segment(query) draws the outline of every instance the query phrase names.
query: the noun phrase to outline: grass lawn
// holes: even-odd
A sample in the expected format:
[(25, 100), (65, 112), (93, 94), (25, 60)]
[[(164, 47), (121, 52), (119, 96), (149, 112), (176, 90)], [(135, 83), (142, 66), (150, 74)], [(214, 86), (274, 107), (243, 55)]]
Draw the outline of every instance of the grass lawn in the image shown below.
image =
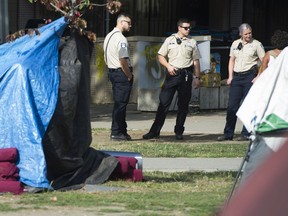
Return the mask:
[[(24, 194), (20, 196), (14, 196), (6, 194), (0, 201), (0, 212), (18, 212), (20, 216), (24, 212), (31, 211), (44, 210), (48, 212), (55, 209), (59, 210), (67, 208), (75, 208), (82, 211), (83, 215), (112, 215), (137, 215), (142, 216), (147, 215), (211, 215), (217, 211), (224, 202), (231, 187), (235, 174), (234, 172), (196, 173), (173, 173), (151, 172), (145, 174), (145, 182), (110, 181), (104, 184), (105, 186), (121, 188), (121, 190), (111, 192), (99, 191), (92, 193), (87, 193), (82, 190), (62, 192), (51, 192), (36, 194)], [(69, 216), (75, 216), (72, 212)]]
[[(69, 216), (84, 215), (88, 216), (93, 215), (137, 215), (141, 216), (160, 215), (193, 215), (200, 216), (213, 215), (223, 205), (232, 186), (236, 173), (234, 172), (215, 172), (211, 173), (195, 172), (191, 172), (187, 173), (183, 172), (174, 173), (154, 172), (144, 172), (145, 181), (141, 182), (117, 181), (109, 181), (102, 185), (111, 188), (115, 188), (120, 189), (115, 191), (105, 191), (97, 190), (89, 193), (83, 189), (75, 191), (70, 191), (62, 192), (58, 191), (52, 192), (45, 192), (37, 194), (23, 194), (19, 196), (15, 196), (8, 194), (0, 195), (0, 213), (7, 215), (13, 212), (13, 216), (24, 215), (29, 216), (31, 211), (44, 216), (52, 215), (57, 211)], [(216, 157), (243, 157), (246, 151), (247, 143), (237, 143), (233, 142), (218, 143), (205, 138), (200, 141), (195, 136), (186, 135), (186, 139), (180, 142), (176, 141), (173, 136), (165, 135), (158, 140), (142, 140), (141, 137), (144, 131), (134, 131), (132, 135), (137, 138), (130, 142), (115, 142), (109, 140), (109, 130), (102, 129), (92, 130), (93, 138), (92, 147), (99, 150), (107, 150), (140, 152), (143, 157), (202, 157), (207, 158)]]

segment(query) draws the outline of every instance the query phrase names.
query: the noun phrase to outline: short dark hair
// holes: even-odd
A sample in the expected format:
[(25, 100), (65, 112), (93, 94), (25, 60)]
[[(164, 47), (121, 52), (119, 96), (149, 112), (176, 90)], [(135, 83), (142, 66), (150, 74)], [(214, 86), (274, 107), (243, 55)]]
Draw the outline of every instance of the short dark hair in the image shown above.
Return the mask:
[(271, 38), (271, 45), (275, 48), (282, 50), (283, 49), (287, 46), (288, 46), (288, 33), (285, 31), (280, 30), (276, 30)]
[(127, 17), (131, 19), (131, 16), (128, 14), (124, 13), (120, 13), (119, 15), (118, 13), (117, 19), (120, 18), (124, 18), (125, 17), (126, 18)]
[(177, 22), (177, 26), (182, 26), (183, 23), (187, 23), (191, 24), (191, 20), (187, 18), (180, 18)]

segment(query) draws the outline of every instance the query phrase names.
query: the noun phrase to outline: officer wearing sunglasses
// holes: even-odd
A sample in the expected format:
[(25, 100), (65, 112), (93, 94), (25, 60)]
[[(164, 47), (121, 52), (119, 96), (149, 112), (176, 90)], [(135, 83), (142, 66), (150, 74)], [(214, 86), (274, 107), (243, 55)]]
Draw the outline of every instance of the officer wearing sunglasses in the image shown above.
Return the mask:
[(127, 39), (123, 34), (125, 32), (129, 32), (131, 27), (131, 19), (129, 15), (125, 14), (119, 14), (117, 20), (117, 24), (115, 28), (110, 32), (109, 32), (105, 38), (103, 47), (104, 51), (104, 60), (108, 67), (108, 77), (112, 84), (112, 88), (113, 94), (114, 104), (112, 116), (111, 133), (111, 140), (120, 140), (131, 141), (131, 136), (127, 132), (126, 112), (127, 104), (128, 104), (133, 83), (133, 70), (129, 56), (129, 47)]
[[(199, 60), (200, 56), (196, 41), (189, 36), (191, 25), (191, 21), (187, 19), (181, 19), (177, 22), (178, 32), (172, 35), (165, 40), (158, 52), (158, 59), (161, 65), (166, 68), (166, 77), (159, 96), (160, 101), (154, 122), (150, 130), (147, 134), (143, 135), (143, 139), (151, 139), (158, 138), (160, 134), (160, 131), (163, 125), (171, 103), (177, 90), (178, 93), (178, 109), (176, 123), (174, 130), (177, 140), (183, 140), (184, 125), (188, 111), (190, 99), (191, 99), (192, 83), (193, 77), (195, 80), (195, 88), (200, 88), (200, 67)], [(168, 60), (165, 58), (168, 57)]]

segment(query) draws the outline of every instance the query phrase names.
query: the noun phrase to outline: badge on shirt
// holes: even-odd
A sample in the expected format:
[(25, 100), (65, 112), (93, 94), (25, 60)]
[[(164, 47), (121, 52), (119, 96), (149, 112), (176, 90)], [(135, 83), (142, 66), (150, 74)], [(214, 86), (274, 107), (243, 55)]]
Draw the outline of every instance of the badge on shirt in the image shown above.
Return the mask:
[(121, 48), (126, 48), (127, 47), (126, 43), (122, 43), (120, 44)]

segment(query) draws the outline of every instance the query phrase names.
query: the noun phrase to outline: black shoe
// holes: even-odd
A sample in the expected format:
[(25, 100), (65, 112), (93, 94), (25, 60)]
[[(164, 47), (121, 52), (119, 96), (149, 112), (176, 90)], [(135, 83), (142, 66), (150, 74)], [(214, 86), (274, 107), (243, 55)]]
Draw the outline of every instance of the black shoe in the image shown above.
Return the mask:
[(129, 134), (125, 134), (125, 136), (127, 140), (127, 141), (131, 141), (132, 139), (130, 135)]
[(241, 136), (235, 139), (237, 141), (248, 141), (249, 139), (250, 138), (245, 136)]
[(121, 135), (111, 135), (110, 139), (114, 141), (125, 140), (127, 141), (128, 140), (126, 136), (123, 134), (119, 134)]
[(183, 140), (183, 135), (181, 134), (176, 134), (175, 136), (176, 140)]
[(217, 139), (217, 141), (224, 141), (229, 140), (233, 140), (233, 137), (219, 136)]
[(154, 132), (148, 132), (147, 134), (143, 135), (143, 139), (155, 139), (159, 138), (159, 134), (155, 134)]

